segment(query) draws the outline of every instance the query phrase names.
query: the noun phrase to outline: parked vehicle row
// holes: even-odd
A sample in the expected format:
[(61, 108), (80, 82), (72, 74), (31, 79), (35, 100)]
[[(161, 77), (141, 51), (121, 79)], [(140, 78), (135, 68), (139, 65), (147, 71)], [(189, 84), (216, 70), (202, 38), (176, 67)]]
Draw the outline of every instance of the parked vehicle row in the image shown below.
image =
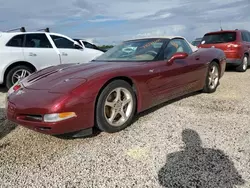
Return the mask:
[[(184, 37), (176, 36), (174, 37), (161, 37), (143, 38), (125, 41), (109, 50), (89, 63), (83, 64), (63, 64), (46, 68), (36, 72), (23, 79), (10, 88), (7, 96), (6, 105), (6, 117), (11, 121), (28, 128), (45, 134), (56, 135), (63, 135), (67, 133), (74, 137), (85, 136), (91, 134), (94, 127), (106, 132), (113, 133), (124, 129), (131, 124), (136, 114), (166, 101), (197, 91), (202, 91), (207, 93), (211, 93), (215, 92), (224, 73), (226, 65), (226, 59), (225, 54), (222, 50), (215, 48), (198, 48), (189, 43)], [(42, 96), (42, 100), (38, 96)]]
[(229, 66), (234, 66), (238, 72), (245, 72), (250, 64), (249, 56), (250, 54), (250, 32), (246, 30), (241, 30), (235, 29), (237, 30), (224, 30), (216, 32), (212, 32), (206, 33), (202, 39), (201, 44), (198, 46), (201, 48), (211, 48), (211, 47), (220, 49), (224, 51), (227, 59), (226, 59), (228, 67)]
[(0, 84), (6, 84), (7, 88), (10, 88), (14, 83), (36, 71), (38, 71), (44, 68), (51, 66), (68, 63), (86, 63), (104, 53), (102, 51), (86, 48), (82, 45), (80, 45), (75, 41), (69, 37), (56, 33), (50, 33), (45, 31), (27, 32), (23, 30), (20, 32), (0, 32), (0, 57), (1, 61), (0, 68)]
[(201, 42), (202, 38), (196, 38), (195, 40), (190, 43), (194, 46), (198, 46)]
[(204, 34), (203, 38), (198, 38), (193, 41), (192, 44), (199, 47), (200, 48), (217, 48), (223, 50), (226, 56), (226, 58), (227, 66), (231, 66), (235, 67), (237, 71), (241, 72), (245, 72), (250, 64), (250, 58), (249, 60), (250, 51), (250, 32), (246, 30), (224, 30), (220, 29), (222, 30), (214, 32), (209, 32), (205, 34)]

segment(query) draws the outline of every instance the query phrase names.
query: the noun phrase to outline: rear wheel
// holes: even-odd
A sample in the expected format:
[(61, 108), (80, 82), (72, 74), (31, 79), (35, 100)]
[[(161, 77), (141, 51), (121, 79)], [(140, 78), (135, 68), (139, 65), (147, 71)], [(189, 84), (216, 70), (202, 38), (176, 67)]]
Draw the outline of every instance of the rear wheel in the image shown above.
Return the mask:
[(203, 89), (203, 92), (210, 93), (211, 93), (215, 92), (219, 84), (219, 65), (215, 62), (214, 61), (210, 63), (208, 69), (206, 78), (205, 85)]
[(130, 125), (133, 119), (134, 113), (135, 115), (136, 103), (136, 99), (135, 94), (131, 86), (126, 81), (120, 80), (116, 80), (107, 85), (101, 93), (98, 99), (96, 109), (96, 123), (98, 128), (103, 131), (111, 133), (120, 131)]
[(245, 72), (246, 71), (248, 67), (248, 63), (249, 59), (247, 55), (244, 55), (241, 65), (240, 65), (235, 69), (240, 72)]
[(14, 67), (7, 73), (6, 80), (6, 86), (8, 89), (12, 87), (16, 82), (28, 76), (33, 72), (32, 69), (27, 66), (23, 65), (19, 65), (19, 66)]

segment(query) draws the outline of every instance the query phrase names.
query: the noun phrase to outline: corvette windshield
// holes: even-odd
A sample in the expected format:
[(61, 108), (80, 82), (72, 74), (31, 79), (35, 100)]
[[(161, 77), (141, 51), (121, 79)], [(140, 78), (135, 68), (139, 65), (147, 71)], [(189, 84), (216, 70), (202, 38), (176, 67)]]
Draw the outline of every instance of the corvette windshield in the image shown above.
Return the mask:
[(126, 41), (121, 44), (114, 47), (94, 60), (95, 61), (150, 61), (155, 60), (165, 42), (169, 40), (170, 39), (153, 38), (155, 39), (142, 39), (136, 40)]

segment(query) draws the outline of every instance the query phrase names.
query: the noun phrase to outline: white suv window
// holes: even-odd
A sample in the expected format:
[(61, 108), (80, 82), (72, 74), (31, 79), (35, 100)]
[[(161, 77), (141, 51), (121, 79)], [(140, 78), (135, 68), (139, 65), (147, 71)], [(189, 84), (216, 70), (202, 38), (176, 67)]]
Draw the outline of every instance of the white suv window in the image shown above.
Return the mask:
[(26, 34), (25, 40), (25, 44), (24, 47), (35, 48), (52, 48), (52, 46), (47, 37), (45, 34)]
[(74, 42), (71, 42), (73, 41), (67, 39), (67, 38), (59, 36), (54, 35), (50, 35), (55, 44), (57, 48), (73, 49), (75, 49)]
[(22, 33), (21, 35), (17, 35), (11, 38), (6, 45), (6, 46), (11, 47), (22, 47), (23, 45), (24, 36)]

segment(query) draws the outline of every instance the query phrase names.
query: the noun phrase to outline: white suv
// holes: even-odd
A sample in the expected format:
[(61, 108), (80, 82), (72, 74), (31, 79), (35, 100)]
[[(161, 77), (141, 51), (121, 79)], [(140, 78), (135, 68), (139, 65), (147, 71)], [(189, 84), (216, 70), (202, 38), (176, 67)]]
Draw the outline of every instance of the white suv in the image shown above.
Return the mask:
[(47, 67), (64, 63), (87, 63), (99, 56), (104, 53), (103, 52), (95, 50), (96, 51), (90, 50), (81, 46), (75, 41), (67, 36), (55, 33), (43, 32), (0, 32), (0, 84), (5, 84), (9, 88), (16, 82), (34, 72)]

